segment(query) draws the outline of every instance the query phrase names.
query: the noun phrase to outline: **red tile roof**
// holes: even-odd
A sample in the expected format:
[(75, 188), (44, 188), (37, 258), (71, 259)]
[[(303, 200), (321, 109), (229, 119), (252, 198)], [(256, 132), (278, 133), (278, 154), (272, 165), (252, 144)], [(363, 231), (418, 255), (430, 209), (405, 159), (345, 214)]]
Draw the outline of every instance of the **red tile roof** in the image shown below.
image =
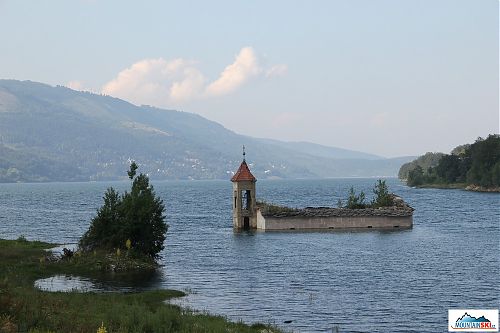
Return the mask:
[(245, 160), (244, 159), (239, 168), (235, 174), (231, 179), (232, 182), (245, 181), (247, 181), (256, 182), (256, 178), (251, 173)]

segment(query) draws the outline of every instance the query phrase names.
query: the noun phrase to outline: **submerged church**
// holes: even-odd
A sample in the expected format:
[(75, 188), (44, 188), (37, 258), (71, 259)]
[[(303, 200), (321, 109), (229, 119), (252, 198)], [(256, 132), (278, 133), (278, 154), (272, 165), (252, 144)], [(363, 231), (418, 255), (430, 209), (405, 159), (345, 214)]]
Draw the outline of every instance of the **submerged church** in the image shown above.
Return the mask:
[(233, 184), (233, 226), (236, 231), (253, 229), (264, 230), (282, 230), (331, 229), (392, 229), (396, 228), (405, 229), (412, 228), (413, 222), (413, 208), (397, 196), (393, 195), (393, 206), (374, 208), (357, 209), (318, 207), (308, 207), (301, 209), (294, 209), (272, 205), (274, 209), (269, 209), (269, 204), (262, 203), (262, 207), (257, 206), (256, 197), (256, 184), (257, 180), (248, 167), (245, 156), (245, 150), (243, 146), (243, 160), (231, 180)]

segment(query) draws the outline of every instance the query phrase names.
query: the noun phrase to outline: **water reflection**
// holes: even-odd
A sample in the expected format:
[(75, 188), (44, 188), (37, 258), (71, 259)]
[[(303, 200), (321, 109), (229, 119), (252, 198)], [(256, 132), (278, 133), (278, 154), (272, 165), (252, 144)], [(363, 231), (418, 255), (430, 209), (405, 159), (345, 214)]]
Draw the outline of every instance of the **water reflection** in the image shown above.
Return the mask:
[[(189, 297), (176, 300), (197, 309), (250, 323), (259, 321), (278, 324), (288, 331), (301, 332), (330, 331), (338, 325), (340, 332), (435, 332), (444, 327), (448, 308), (498, 308), (500, 267), (498, 252), (500, 209), (500, 195), (467, 192), (458, 190), (413, 189), (403, 186), (395, 179), (388, 179), (389, 188), (416, 208), (412, 230), (307, 231), (263, 232), (234, 234), (232, 227), (231, 183), (227, 182), (154, 182), (155, 189), (165, 202), (169, 227), (165, 249), (162, 253), (163, 276), (120, 283), (113, 277), (107, 282), (93, 276), (87, 277), (99, 290), (114, 288), (157, 288), (188, 290)], [(128, 182), (118, 183), (43, 184), (12, 184), (0, 186), (0, 237), (16, 239), (22, 233), (29, 239), (73, 243), (86, 231), (96, 210), (102, 203), (102, 193), (111, 185), (122, 191), (130, 186)], [(257, 196), (275, 204), (295, 207), (335, 205), (338, 199), (344, 199), (351, 186), (366, 193), (369, 201), (375, 179), (333, 179), (329, 180), (258, 181)]]
[(163, 273), (156, 271), (150, 271), (146, 272), (138, 271), (137, 272), (117, 273), (106, 273), (96, 274), (91, 277), (78, 276), (72, 275), (57, 275), (50, 277), (36, 280), (34, 284), (36, 288), (44, 291), (55, 292), (133, 292), (157, 289), (161, 287), (161, 283), (164, 279)]
[(43, 291), (58, 292), (102, 292), (107, 290), (99, 287), (97, 283), (91, 279), (76, 276), (68, 275), (57, 275), (55, 276), (35, 281), (35, 287)]

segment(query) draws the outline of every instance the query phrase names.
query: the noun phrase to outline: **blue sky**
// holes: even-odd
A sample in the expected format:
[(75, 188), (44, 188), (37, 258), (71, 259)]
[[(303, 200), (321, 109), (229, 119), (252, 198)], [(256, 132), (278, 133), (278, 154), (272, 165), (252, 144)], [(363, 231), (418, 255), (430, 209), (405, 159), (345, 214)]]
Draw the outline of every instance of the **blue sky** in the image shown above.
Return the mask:
[(113, 95), (138, 104), (147, 104), (197, 113), (242, 134), (293, 141), (308, 141), (389, 156), (422, 154), (427, 151), (448, 151), (455, 146), (498, 131), (498, 65), (499, 13), (497, 0), (444, 0), (240, 1), (175, 1), (49, 0), (44, 1), (0, 0), (0, 78), (26, 79)]

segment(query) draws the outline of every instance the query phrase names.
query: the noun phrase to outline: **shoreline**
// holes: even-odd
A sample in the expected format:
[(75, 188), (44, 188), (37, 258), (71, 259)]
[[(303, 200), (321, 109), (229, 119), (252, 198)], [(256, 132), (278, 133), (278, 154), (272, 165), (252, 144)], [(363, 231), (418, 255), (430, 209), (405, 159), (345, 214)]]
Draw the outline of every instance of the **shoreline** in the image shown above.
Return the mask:
[[(416, 188), (423, 188), (446, 189), (458, 189), (466, 191), (474, 192), (489, 193), (500, 193), (500, 187), (485, 187), (477, 185), (473, 185), (464, 183), (455, 183), (451, 184), (441, 183), (434, 184), (434, 183), (421, 184), (423, 185), (413, 186)], [(399, 180), (405, 182), (404, 178)], [(406, 186), (411, 187), (407, 183)]]
[(282, 332), (278, 329), (261, 323), (249, 324), (234, 322), (223, 316), (200, 313), (175, 305), (169, 304), (167, 300), (187, 296), (183, 291), (161, 289), (142, 291), (134, 290), (130, 292), (119, 291), (102, 293), (96, 292), (81, 292), (73, 289), (68, 292), (58, 292), (42, 291), (34, 286), (35, 281), (59, 275), (73, 275), (81, 277), (91, 277), (95, 271), (94, 267), (75, 264), (68, 260), (55, 259), (51, 251), (46, 251), (58, 245), (39, 241), (30, 241), (20, 238), (16, 240), (0, 239), (0, 305), (0, 331), (7, 332), (28, 331), (33, 333), (50, 332), (95, 332), (102, 324), (108, 332), (136, 332), (140, 331), (169, 332), (245, 332), (249, 333), (266, 332)]

